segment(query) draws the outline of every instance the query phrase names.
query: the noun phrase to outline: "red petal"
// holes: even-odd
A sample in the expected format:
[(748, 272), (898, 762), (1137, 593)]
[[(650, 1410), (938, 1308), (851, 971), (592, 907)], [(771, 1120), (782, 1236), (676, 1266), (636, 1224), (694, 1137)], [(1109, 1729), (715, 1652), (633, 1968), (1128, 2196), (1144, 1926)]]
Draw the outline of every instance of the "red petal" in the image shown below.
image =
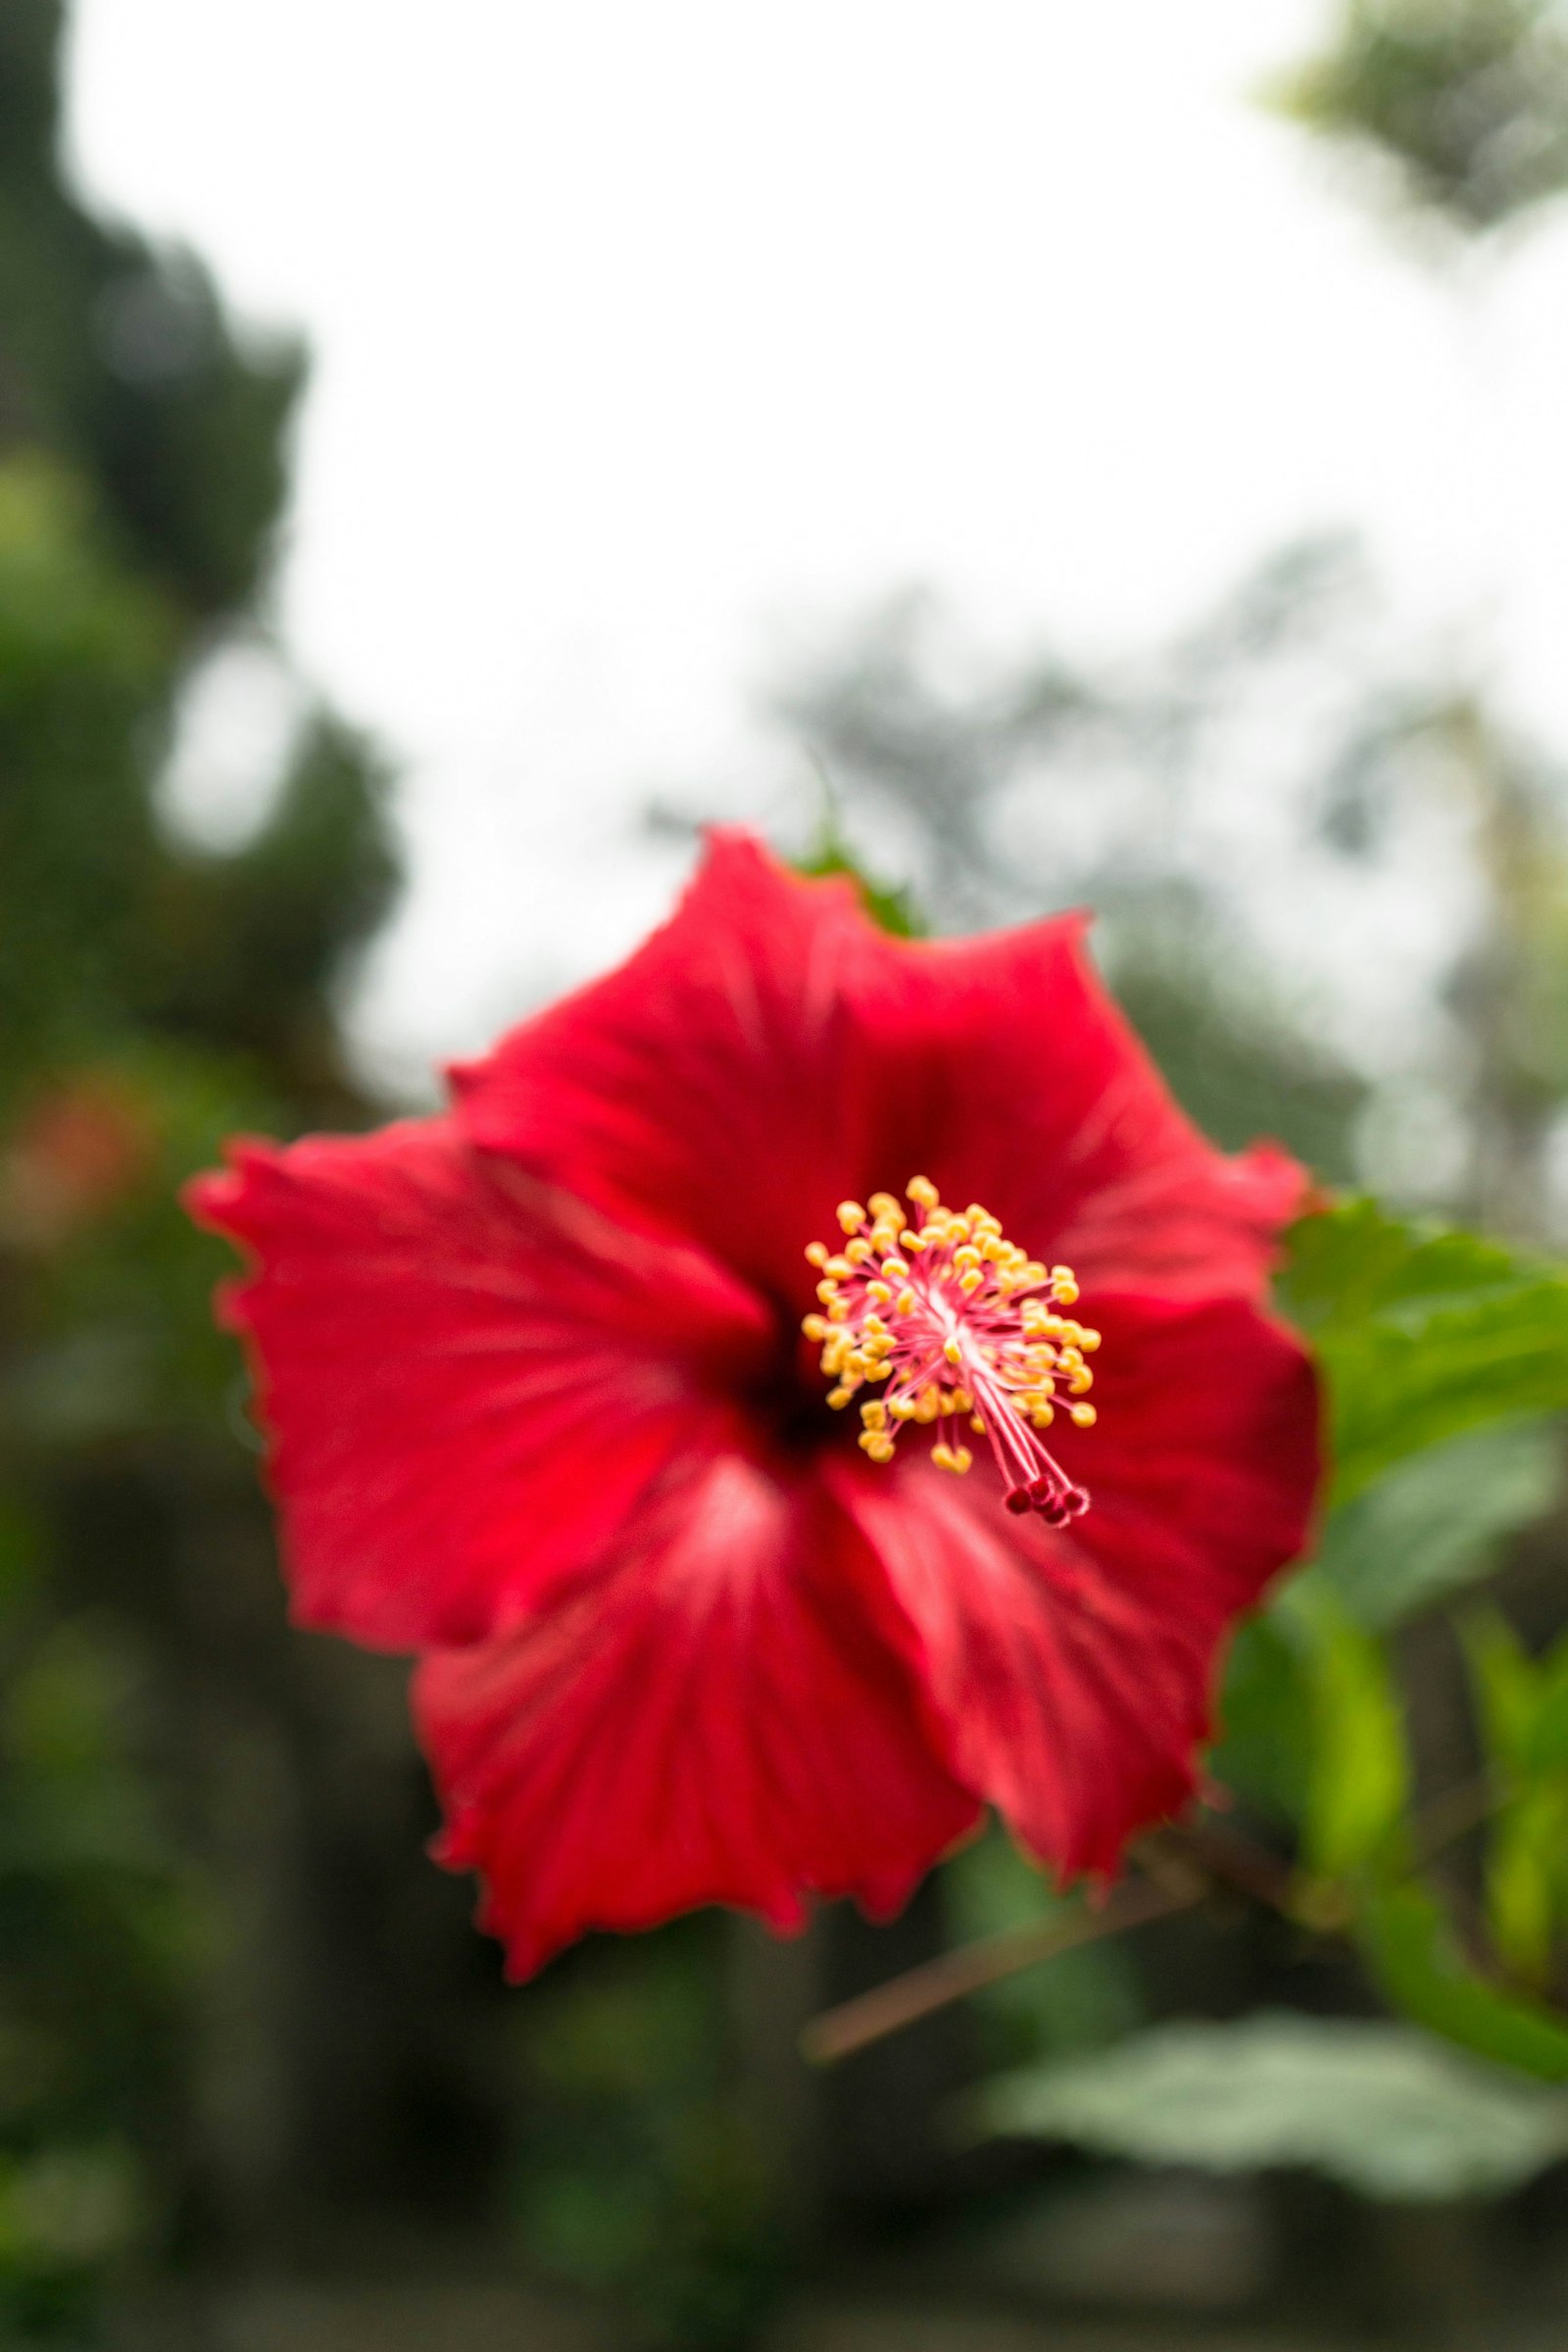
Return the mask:
[(416, 1674), (416, 1708), (449, 1820), (440, 1859), (484, 1874), (483, 1925), (507, 1942), (511, 1974), (527, 1976), (560, 1946), (590, 1928), (638, 1931), (699, 1904), (726, 1902), (754, 1909), (781, 1930), (801, 1924), (805, 1894), (856, 1894), (877, 1914), (898, 1908), (922, 1871), (974, 1820), (976, 1805), (945, 1773), (920, 1732), (917, 1694), (872, 1613), (887, 1606), (885, 1585), (859, 1539), (811, 1484), (790, 1490), (739, 1457), (713, 1463), (643, 1520), (612, 1563), (529, 1625), (491, 1644), (428, 1657)]
[(1183, 1112), (1097, 972), (1086, 947), (1087, 915), (1070, 914), (977, 938), (893, 949), (881, 974), (883, 1001), (867, 1001), (862, 1015), (878, 1032), (902, 1040), (897, 1080), (889, 1073), (882, 1096), (893, 1159), (914, 1158), (953, 1206), (976, 1199), (999, 1217), (1009, 1236), (1037, 1255), (1070, 1264), (1092, 1296), (1097, 1287), (1152, 1289), (1171, 1296), (1264, 1295), (1282, 1226), (1301, 1209), (1307, 1189), (1303, 1170), (1276, 1146), (1263, 1144), (1233, 1159), (1212, 1148)]
[(619, 968), (516, 1030), (484, 1061), (453, 1071), (461, 1119), (477, 1141), (622, 1205), (635, 1202), (656, 1224), (696, 1235), (745, 1274), (808, 1298), (811, 1281), (801, 1252), (821, 1232), (834, 1232), (833, 1208), (866, 1159), (873, 1046), (855, 1016), (862, 968), (879, 946), (847, 881), (805, 883), (789, 876), (748, 836), (719, 832), (675, 915)]
[(1076, 915), (967, 942), (906, 943), (880, 933), (843, 881), (807, 882), (786, 872), (746, 835), (719, 834), (675, 916), (621, 967), (514, 1033), (488, 1059), (454, 1073), (462, 1121), (478, 1141), (666, 1228), (696, 1235), (740, 1271), (797, 1302), (809, 1298), (801, 1253), (808, 1240), (834, 1237), (834, 1204), (927, 1173), (955, 1205), (980, 1199), (1032, 1252), (1072, 1263), (1086, 1283), (1147, 1286), (1189, 1295), (1261, 1291), (1280, 1227), (1302, 1200), (1301, 1171), (1270, 1146), (1232, 1161), (1210, 1148), (1179, 1109), (1089, 963)]
[(580, 1203), (472, 1151), (446, 1120), (402, 1123), (370, 1137), (238, 1147), (232, 1172), (199, 1180), (188, 1197), (197, 1218), (242, 1243), (260, 1262), (224, 1298), (228, 1319), (251, 1340), (297, 1620), (392, 1648), (471, 1640), (512, 1620), (615, 1538), (657, 1478), (729, 1441), (736, 1410), (724, 1394), (772, 1344), (772, 1317), (729, 1276), (694, 1250), (652, 1246)]
[(1109, 1871), (1134, 1831), (1178, 1809), (1194, 1787), (1195, 1751), (1208, 1733), (1217, 1648), (1236, 1619), (1304, 1545), (1318, 1467), (1313, 1372), (1296, 1341), (1238, 1299), (1192, 1307), (1130, 1298), (1106, 1303), (1101, 1424), (1091, 1433), (1068, 1433), (1059, 1453), (1095, 1496), (1089, 1513), (1064, 1532), (1005, 1513), (988, 1465), (961, 1482), (915, 1462), (892, 1476), (840, 1463), (828, 1475), (881, 1557), (921, 1646), (936, 1737), (956, 1776), (996, 1803), (1025, 1844), (1065, 1871)]

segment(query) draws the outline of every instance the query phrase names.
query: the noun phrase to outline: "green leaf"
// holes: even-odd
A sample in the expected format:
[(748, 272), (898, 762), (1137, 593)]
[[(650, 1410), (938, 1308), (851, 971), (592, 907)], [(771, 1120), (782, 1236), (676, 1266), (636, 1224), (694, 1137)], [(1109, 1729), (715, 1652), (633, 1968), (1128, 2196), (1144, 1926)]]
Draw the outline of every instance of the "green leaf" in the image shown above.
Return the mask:
[(1512, 1974), (1528, 1984), (1545, 1985), (1551, 1977), (1561, 1857), (1568, 1825), (1568, 1793), (1559, 1788), (1539, 1787), (1528, 1789), (1502, 1807), (1493, 1824), (1486, 1860), (1485, 1902), (1487, 1925), (1494, 1944)]
[(1156, 2028), (1105, 2053), (1002, 2079), (981, 2095), (982, 2126), (987, 2132), (1062, 2140), (1148, 2163), (1188, 2165), (1223, 2173), (1288, 2166), (1311, 2167), (1373, 2198), (1413, 2201), (1501, 2194), (1532, 2178), (1568, 2149), (1568, 2097), (1456, 2054), (1404, 2026), (1266, 2012), (1235, 2025), (1185, 2023)]
[(1387, 1854), (1402, 1824), (1409, 1784), (1402, 1711), (1383, 1644), (1345, 1617), (1325, 1592), (1309, 1597), (1298, 1589), (1287, 1595), (1282, 1613), (1301, 1642), (1312, 1706), (1312, 1741), (1302, 1832), (1302, 1862), (1319, 1877), (1344, 1878)]
[(1513, 1768), (1528, 1744), (1542, 1701), (1542, 1679), (1506, 1619), (1495, 1608), (1476, 1608), (1469, 1613), (1462, 1628), (1463, 1645), (1477, 1698), (1477, 1711), (1490, 1754), (1506, 1767)]
[(1299, 1222), (1292, 1237), (1292, 1260), (1281, 1286), (1284, 1306), (1311, 1335), (1327, 1378), (1336, 1502), (1347, 1502), (1391, 1467), (1459, 1433), (1500, 1420), (1568, 1406), (1568, 1277), (1471, 1235), (1395, 1221), (1369, 1200), (1353, 1200)]
[(1485, 1917), (1494, 1944), (1512, 1972), (1528, 1983), (1544, 1984), (1550, 1979), (1554, 1930), (1562, 1888), (1563, 1854), (1568, 1841), (1568, 1781), (1560, 1755), (1564, 1684), (1568, 1682), (1568, 1644), (1562, 1643), (1542, 1662), (1532, 1661), (1507, 1621), (1496, 1610), (1476, 1610), (1467, 1619), (1462, 1632), (1492, 1781), (1500, 1797), (1488, 1845), (1485, 1878)]
[(1357, 1917), (1357, 1937), (1373, 1974), (1388, 2000), (1408, 2017), (1484, 2057), (1551, 2082), (1568, 2082), (1568, 2022), (1527, 1997), (1502, 1990), (1472, 1970), (1460, 1952), (1445, 1915), (1426, 1889), (1414, 1884), (1367, 1893)]
[(907, 888), (876, 881), (864, 871), (835, 824), (828, 823), (810, 854), (797, 862), (795, 870), (810, 878), (838, 875), (847, 876), (855, 885), (867, 913), (884, 931), (901, 938), (922, 938), (929, 929)]
[(1305, 1672), (1301, 1642), (1286, 1629), (1276, 1608), (1242, 1626), (1230, 1650), (1219, 1712), (1224, 1735), (1209, 1756), (1209, 1770), (1220, 1783), (1275, 1818), (1295, 1826), (1305, 1813), (1313, 1744), (1312, 1698)]
[(1520, 1770), (1537, 1776), (1568, 1772), (1568, 1637), (1564, 1637), (1538, 1665), (1538, 1694), (1533, 1716), (1523, 1740), (1519, 1760)]
[[(1561, 1486), (1561, 1434), (1556, 1420), (1535, 1416), (1464, 1433), (1390, 1469), (1365, 1491), (1330, 1514), (1310, 1575), (1330, 1585), (1349, 1617), (1371, 1630), (1386, 1630), (1493, 1573), (1505, 1540), (1546, 1515)], [(1568, 1704), (1565, 1700), (1562, 1740), (1568, 1762)]]

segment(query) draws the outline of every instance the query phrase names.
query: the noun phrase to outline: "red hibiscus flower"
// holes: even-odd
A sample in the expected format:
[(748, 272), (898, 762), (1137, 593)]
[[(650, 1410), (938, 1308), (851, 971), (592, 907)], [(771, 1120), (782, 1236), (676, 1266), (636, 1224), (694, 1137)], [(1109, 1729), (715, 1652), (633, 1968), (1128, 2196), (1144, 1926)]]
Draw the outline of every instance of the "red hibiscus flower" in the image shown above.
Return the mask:
[(720, 834), (675, 916), (623, 966), (513, 1033), (487, 1060), (456, 1071), (451, 1112), (358, 1138), (237, 1146), (230, 1169), (192, 1188), (196, 1216), (241, 1242), (255, 1262), (225, 1310), (251, 1344), (297, 1621), (421, 1653), (415, 1707), (448, 1818), (441, 1858), (484, 1876), (483, 1916), (521, 1976), (586, 1928), (641, 1929), (698, 1903), (734, 1902), (788, 1928), (812, 1892), (890, 1911), (991, 1802), (1029, 1848), (1063, 1872), (1109, 1872), (1129, 1835), (1188, 1797), (1223, 1635), (1303, 1543), (1317, 1468), (1316, 1394), (1305, 1354), (1261, 1303), (1276, 1233), (1301, 1200), (1300, 1171), (1271, 1147), (1225, 1159), (1183, 1117), (1087, 964), (1077, 917), (969, 941), (906, 944), (875, 930), (845, 881), (802, 882), (743, 835)]

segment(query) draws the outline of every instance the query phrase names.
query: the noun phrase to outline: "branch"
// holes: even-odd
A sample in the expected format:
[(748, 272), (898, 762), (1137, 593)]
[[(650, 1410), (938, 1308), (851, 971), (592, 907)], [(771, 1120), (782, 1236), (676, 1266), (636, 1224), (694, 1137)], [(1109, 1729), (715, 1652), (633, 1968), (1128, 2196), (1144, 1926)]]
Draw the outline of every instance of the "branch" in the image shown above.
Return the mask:
[[(1146, 1838), (1136, 1851), (1141, 1876), (1125, 1883), (1098, 1910), (1045, 1920), (962, 1945), (815, 2017), (803, 2030), (799, 2045), (809, 2064), (830, 2065), (957, 2000), (1064, 1952), (1192, 1907), (1220, 1886), (1292, 1918), (1298, 1918), (1296, 1871), (1268, 1849), (1208, 1817), (1166, 1826)], [(1482, 1780), (1456, 1787), (1425, 1808), (1414, 1823), (1417, 1869), (1486, 1819), (1499, 1801), (1494, 1784)]]
[(1065, 1952), (1193, 1906), (1206, 1890), (1204, 1884), (1184, 1877), (1164, 1886), (1144, 1878), (1127, 1882), (1099, 1908), (1064, 1921), (1058, 1917), (1004, 1932), (948, 1952), (812, 2019), (800, 2034), (802, 2054), (813, 2065), (832, 2064), (933, 2012), (990, 1984)]

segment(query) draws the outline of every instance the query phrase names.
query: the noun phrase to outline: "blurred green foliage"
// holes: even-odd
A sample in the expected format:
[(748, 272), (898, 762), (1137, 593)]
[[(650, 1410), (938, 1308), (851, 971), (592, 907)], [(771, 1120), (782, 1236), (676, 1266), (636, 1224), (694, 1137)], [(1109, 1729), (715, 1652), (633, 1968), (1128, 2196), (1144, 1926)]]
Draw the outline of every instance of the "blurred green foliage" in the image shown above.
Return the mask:
[(1316, 1549), (1311, 1579), (1329, 1587), (1349, 1618), (1374, 1632), (1387, 1632), (1489, 1576), (1502, 1564), (1509, 1541), (1546, 1518), (1561, 1490), (1563, 1469), (1561, 1426), (1550, 1417), (1528, 1416), (1461, 1433), (1396, 1466), (1332, 1512)]
[(107, 225), (82, 209), (58, 163), (61, 0), (10, 0), (0, 18), (0, 318), (6, 322), (0, 360), (0, 443), (52, 450), (91, 491), (127, 571), (167, 594), (188, 620), (220, 622), (248, 604), (263, 578), (286, 486), (287, 427), (305, 376), (300, 349), (242, 336), (225, 315), (207, 273), (190, 254), (157, 248), (127, 228)]
[(165, 2222), (159, 2174), (172, 2132), (182, 1991), (201, 1942), (201, 1899), (158, 1814), (137, 1758), (150, 1692), (122, 1625), (79, 1615), (61, 1622), (49, 1608), (46, 1578), (37, 1575), (30, 1607), (12, 1601), (0, 1631), (0, 1764), (5, 1825), (0, 1840), (0, 2314), (7, 2341), (88, 2330), (98, 2278)]
[(101, 2284), (179, 2230), (194, 2184), (193, 2014), (214, 1945), (214, 1901), (172, 1758), (189, 1747), (175, 1665), (191, 1630), (169, 1621), (168, 1564), (126, 1541), (156, 1492), (165, 1545), (202, 1555), (213, 1514), (260, 1513), (232, 1430), (233, 1357), (212, 1327), (209, 1292), (225, 1254), (188, 1228), (175, 1193), (234, 1128), (364, 1115), (337, 1047), (333, 996), (393, 888), (378, 764), (330, 713), (308, 719), (257, 835), (230, 857), (202, 856), (162, 825), (157, 790), (189, 678), (243, 619), (264, 577), (285, 481), (285, 431), (303, 376), (299, 353), (241, 336), (196, 263), (94, 220), (64, 181), (56, 155), (60, 10), (53, 0), (15, 0), (0, 15), (0, 2331), (7, 2341), (89, 2340)]
[(734, 2056), (725, 2032), (721, 1923), (711, 1915), (679, 1923), (635, 1944), (602, 1943), (540, 1986), (518, 2019), (527, 2120), (511, 2172), (511, 2205), (516, 2243), (533, 2272), (617, 2298), (648, 2342), (699, 2352), (725, 2352), (749, 2341), (772, 2297), (784, 2258), (761, 2118), (748, 2117), (736, 2100)]
[(1409, 197), (1450, 219), (1466, 233), (1491, 229), (1568, 187), (1568, 36), (1559, 0), (1347, 0), (1328, 47), (1280, 82), (1276, 103), (1319, 133), (1347, 140), (1394, 162)]

